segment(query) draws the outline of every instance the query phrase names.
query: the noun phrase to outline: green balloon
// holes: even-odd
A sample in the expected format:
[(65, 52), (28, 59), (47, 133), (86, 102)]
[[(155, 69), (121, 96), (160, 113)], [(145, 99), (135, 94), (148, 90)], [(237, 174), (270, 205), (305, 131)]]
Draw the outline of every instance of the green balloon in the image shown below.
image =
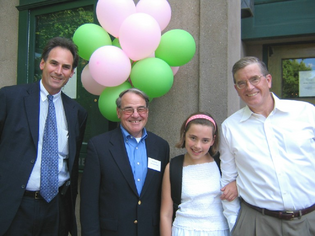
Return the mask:
[(192, 59), (194, 55), (196, 50), (196, 46), (195, 41), (191, 34), (184, 30), (179, 29), (176, 29), (165, 32), (161, 37), (160, 43), (155, 52), (155, 57), (163, 60), (173, 67), (181, 66), (187, 63)]
[(78, 53), (80, 57), (86, 60), (89, 60), (93, 52), (100, 47), (107, 45), (112, 45), (112, 43), (111, 39), (109, 35), (101, 26), (91, 23), (86, 23), (77, 28), (73, 36), (73, 42), (77, 45), (78, 49)]
[(172, 87), (174, 78), (172, 70), (168, 64), (164, 61), (158, 58), (146, 58), (139, 61), (131, 68), (130, 78), (133, 86), (141, 90), (147, 94), (151, 99), (165, 95)]
[(121, 46), (118, 38), (116, 38), (112, 41), (112, 45), (120, 48), (121, 50)]
[(116, 107), (116, 100), (121, 92), (132, 87), (129, 82), (125, 82), (115, 87), (106, 87), (102, 93), (101, 94), (98, 101), (98, 106), (101, 113), (107, 120), (114, 122), (118, 122), (119, 120), (117, 116)]

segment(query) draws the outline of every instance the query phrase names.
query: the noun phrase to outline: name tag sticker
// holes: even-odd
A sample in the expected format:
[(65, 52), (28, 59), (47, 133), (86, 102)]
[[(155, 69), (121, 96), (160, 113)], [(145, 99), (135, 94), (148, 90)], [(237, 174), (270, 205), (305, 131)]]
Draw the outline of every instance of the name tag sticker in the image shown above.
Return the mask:
[(155, 170), (160, 172), (161, 170), (161, 161), (153, 159), (153, 158), (148, 157), (148, 168)]

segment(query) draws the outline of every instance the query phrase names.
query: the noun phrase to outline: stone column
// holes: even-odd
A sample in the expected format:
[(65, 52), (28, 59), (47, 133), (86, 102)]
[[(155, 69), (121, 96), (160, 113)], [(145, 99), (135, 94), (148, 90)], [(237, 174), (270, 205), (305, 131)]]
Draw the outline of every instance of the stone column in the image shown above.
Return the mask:
[(204, 111), (211, 113), (220, 125), (225, 118), (240, 108), (240, 102), (234, 87), (231, 73), (231, 69), (235, 61), (239, 60), (241, 53), (241, 0), (169, 0), (172, 10), (172, 18), (170, 24), (164, 31), (165, 32), (171, 29), (182, 29), (191, 33), (195, 40), (197, 48), (194, 58), (188, 63), (180, 67), (178, 72), (175, 76), (174, 83), (171, 90), (165, 95), (159, 98), (154, 98), (150, 105), (149, 121), (147, 127), (150, 130), (165, 138), (170, 144), (171, 148), (171, 157), (186, 151), (177, 149), (173, 146), (179, 141), (179, 132), (181, 125), (186, 117), (193, 112)]
[(16, 84), (17, 78), (17, 60), (18, 38), (18, 19), (19, 13), (15, 6), (19, 5), (19, 0), (0, 0), (0, 27), (1, 31), (0, 36), (0, 50), (1, 48), (0, 57), (0, 69), (1, 73), (0, 80), (0, 88), (4, 86)]

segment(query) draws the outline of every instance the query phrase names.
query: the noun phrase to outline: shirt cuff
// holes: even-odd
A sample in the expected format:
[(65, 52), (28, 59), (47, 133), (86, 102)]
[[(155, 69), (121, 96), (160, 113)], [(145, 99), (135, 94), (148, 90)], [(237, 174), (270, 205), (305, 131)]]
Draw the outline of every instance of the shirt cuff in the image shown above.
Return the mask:
[(232, 231), (233, 228), (236, 222), (237, 218), (237, 216), (229, 216), (227, 220), (228, 220), (228, 223), (230, 231)]

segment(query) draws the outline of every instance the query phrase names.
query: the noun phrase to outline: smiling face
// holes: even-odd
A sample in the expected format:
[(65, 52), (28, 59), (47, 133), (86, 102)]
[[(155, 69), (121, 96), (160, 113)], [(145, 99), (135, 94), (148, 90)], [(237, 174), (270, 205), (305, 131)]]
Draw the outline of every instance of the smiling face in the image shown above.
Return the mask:
[(40, 68), (42, 71), (42, 81), (44, 86), (49, 93), (49, 94), (53, 95), (59, 92), (63, 86), (67, 83), (70, 77), (72, 77), (74, 71), (72, 67), (73, 60), (73, 56), (71, 52), (67, 49), (60, 47), (54, 47), (50, 52), (46, 61), (42, 59), (40, 63)]
[(192, 162), (196, 164), (199, 163), (203, 163), (207, 158), (209, 149), (213, 145), (214, 141), (214, 139), (213, 128), (209, 126), (205, 125), (197, 124), (191, 124), (188, 130), (186, 131), (185, 136), (185, 147), (190, 158)]
[[(240, 81), (246, 81), (247, 85), (243, 89), (239, 89), (236, 85), (234, 86), (238, 94), (241, 98), (249, 107), (253, 112), (260, 114), (269, 114), (273, 107), (273, 100), (269, 90), (271, 87), (272, 78), (270, 74), (266, 75), (263, 75), (259, 66), (257, 63), (253, 63), (237, 71), (234, 75), (235, 81), (236, 83)], [(262, 76), (260, 81), (257, 85), (252, 85), (248, 80), (256, 76)]]
[[(121, 124), (133, 137), (138, 138), (142, 136), (142, 131), (146, 124), (148, 119), (148, 110), (144, 113), (139, 114), (137, 111), (137, 108), (142, 107), (146, 107), (146, 102), (144, 98), (137, 94), (130, 92), (126, 92), (121, 98), (121, 109), (117, 107), (117, 115), (121, 122)], [(134, 112), (130, 115), (124, 114), (124, 112), (125, 111), (121, 110), (126, 108), (133, 108)]]

